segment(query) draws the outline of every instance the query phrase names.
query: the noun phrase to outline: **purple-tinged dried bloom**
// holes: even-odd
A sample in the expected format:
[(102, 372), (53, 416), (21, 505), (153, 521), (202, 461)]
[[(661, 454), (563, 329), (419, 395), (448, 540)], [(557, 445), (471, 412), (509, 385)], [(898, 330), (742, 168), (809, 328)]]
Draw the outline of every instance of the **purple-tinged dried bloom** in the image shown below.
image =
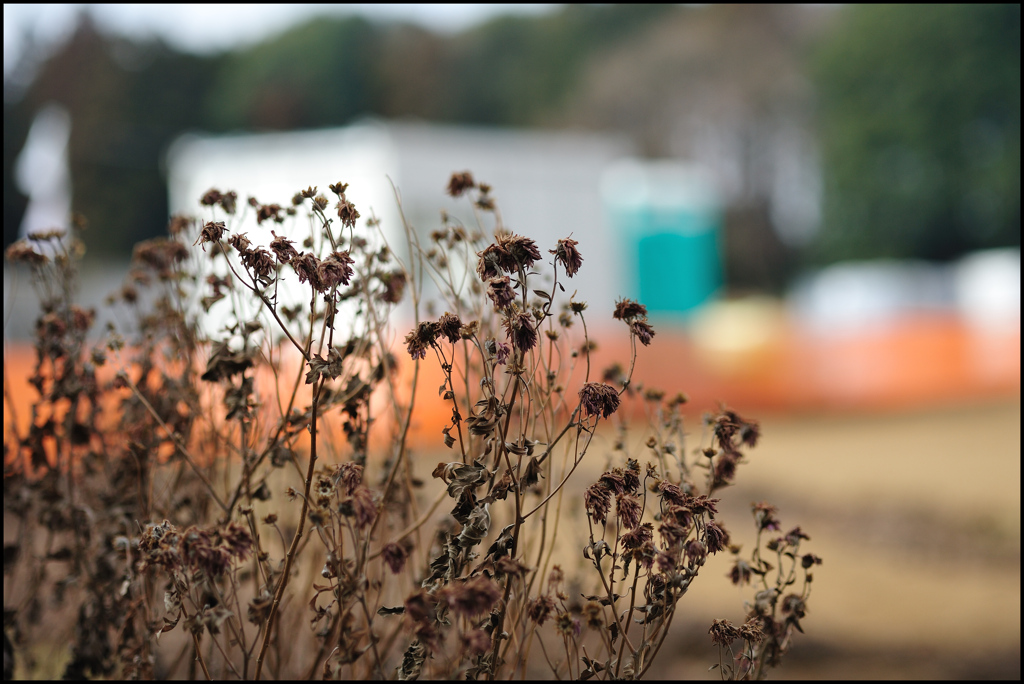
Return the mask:
[(457, 315), (446, 312), (437, 322), (438, 335), (445, 337), (453, 344), (461, 340), (460, 331), (462, 324), (460, 319)]
[(235, 522), (229, 522), (220, 533), (221, 542), (233, 557), (239, 560), (243, 560), (247, 557), (252, 546), (253, 541), (248, 530)]
[(360, 485), (356, 488), (351, 497), (351, 505), (357, 528), (362, 529), (366, 527), (372, 523), (376, 517), (377, 513), (372, 494), (368, 488)]
[(637, 460), (631, 458), (627, 460), (627, 467), (622, 473), (625, 491), (629, 493), (636, 493), (640, 487), (639, 472), (639, 464)]
[(567, 637), (578, 638), (582, 631), (582, 625), (578, 619), (572, 618), (569, 613), (561, 613), (558, 617), (555, 625), (558, 632)]
[(404, 547), (393, 542), (389, 542), (382, 547), (381, 552), (382, 559), (387, 565), (393, 574), (399, 574), (404, 567), (408, 554)]
[(787, 543), (794, 546), (798, 545), (800, 539), (810, 540), (809, 536), (802, 532), (801, 528), (797, 526), (787, 533), (786, 538)]
[(631, 299), (623, 299), (617, 302), (613, 315), (614, 318), (628, 322), (635, 318), (642, 318), (647, 316), (647, 310), (645, 306)]
[(447, 193), (453, 197), (459, 197), (468, 190), (477, 186), (471, 173), (468, 171), (457, 173), (453, 173), (450, 179), (447, 189)]
[(492, 580), (481, 574), (467, 581), (454, 583), (440, 591), (454, 614), (470, 617), (488, 612), (498, 600), (501, 594), (501, 590)]
[(206, 206), (213, 206), (219, 203), (221, 199), (221, 194), (216, 188), (211, 188), (200, 198), (200, 204)]
[(188, 529), (182, 534), (179, 551), (186, 564), (193, 569), (202, 569), (208, 576), (213, 577), (221, 575), (230, 567), (231, 555), (229, 550), (215, 543), (208, 531), (199, 529), (194, 526)]
[(294, 257), (298, 256), (298, 253), (293, 246), (293, 241), (281, 236), (277, 236), (275, 232), (271, 231), (274, 238), (270, 244), (270, 248), (275, 254), (278, 260), (282, 263), (288, 263)]
[(623, 547), (626, 551), (633, 551), (652, 541), (653, 533), (653, 526), (649, 523), (644, 523), (627, 533), (622, 535), (620, 539)]
[(500, 310), (507, 308), (515, 299), (515, 293), (510, 284), (510, 280), (509, 276), (496, 276), (487, 279), (487, 295), (492, 301), (497, 309)]
[(688, 535), (689, 530), (666, 516), (659, 527), (659, 532), (665, 541), (667, 546), (672, 547), (686, 539)]
[(656, 560), (658, 567), (658, 571), (663, 574), (668, 573), (674, 570), (676, 566), (676, 563), (673, 555), (665, 551), (662, 551), (658, 553)]
[(361, 216), (353, 204), (342, 194), (336, 206), (338, 215), (341, 220), (343, 226), (350, 228), (354, 228), (356, 220)]
[(351, 265), (353, 260), (347, 251), (340, 251), (333, 253), (321, 262), (317, 270), (318, 292), (322, 293), (338, 285), (348, 285), (353, 273)]
[(761, 502), (752, 504), (752, 512), (759, 530), (780, 530), (780, 522), (776, 516), (777, 511), (776, 507), (766, 502)]
[(344, 486), (346, 495), (351, 495), (362, 482), (363, 476), (363, 466), (350, 461), (335, 467), (336, 477)]
[(605, 524), (609, 512), (611, 507), (611, 494), (599, 481), (586, 489), (584, 496), (585, 507), (590, 517), (595, 524)]
[(377, 277), (384, 286), (385, 290), (379, 296), (381, 300), (387, 303), (396, 304), (401, 300), (407, 281), (407, 277), (404, 271), (400, 270), (378, 273)]
[(258, 277), (262, 279), (269, 278), (274, 268), (274, 259), (268, 251), (260, 246), (246, 251), (241, 251), (240, 258), (244, 266)]
[(639, 501), (633, 496), (625, 494), (619, 494), (616, 499), (617, 505), (617, 515), (621, 525), (632, 530), (638, 526), (642, 513), (642, 507)]
[(437, 323), (428, 321), (423, 321), (412, 331), (406, 337), (407, 349), (413, 360), (425, 358), (427, 348), (431, 346), (435, 343), (438, 332), (437, 327)]
[(298, 276), (301, 284), (308, 282), (314, 286), (318, 281), (318, 277), (317, 273), (320, 263), (319, 259), (311, 253), (304, 252), (292, 258), (290, 264)]
[(538, 335), (533, 323), (532, 317), (527, 312), (519, 312), (509, 315), (504, 322), (504, 327), (512, 345), (525, 354), (537, 344)]
[(491, 244), (478, 254), (479, 259), (477, 267), (477, 272), (482, 282), (486, 282), (491, 279), (500, 275), (499, 269), (503, 260), (504, 250), (495, 244)]
[(728, 647), (739, 635), (739, 630), (728, 620), (715, 619), (709, 631), (712, 637), (713, 644)]
[(484, 631), (480, 629), (473, 629), (464, 634), (460, 635), (460, 642), (467, 652), (476, 655), (485, 653), (490, 649), (491, 643), (489, 635)]
[(662, 481), (659, 486), (659, 491), (664, 501), (672, 505), (682, 507), (686, 507), (687, 497), (678, 486), (667, 481)]
[(508, 235), (499, 235), (496, 242), (501, 250), (499, 254), (500, 266), (507, 272), (517, 271), (519, 267), (526, 269), (531, 268), (533, 264), (541, 259), (541, 255), (534, 241), (526, 237), (514, 234)]
[(511, 348), (508, 344), (500, 342), (496, 342), (495, 359), (499, 365), (505, 365), (511, 353)]
[(695, 539), (686, 544), (685, 555), (688, 563), (691, 567), (695, 565), (702, 566), (706, 560), (707, 554), (707, 549), (704, 544)]
[(707, 513), (712, 520), (717, 512), (717, 504), (721, 499), (710, 498), (706, 495), (702, 495), (697, 497), (690, 497), (687, 503), (687, 507), (696, 515), (703, 513)]
[(644, 346), (649, 346), (651, 341), (655, 334), (653, 327), (645, 320), (633, 320), (630, 324), (630, 330), (639, 340)]
[(822, 564), (822, 559), (814, 554), (807, 553), (803, 555), (801, 559), (801, 564), (804, 569), (808, 569), (817, 564), (818, 565)]
[(738, 585), (744, 585), (750, 583), (753, 572), (751, 566), (742, 559), (738, 559), (734, 564), (727, 576), (728, 576), (733, 584)]
[(705, 539), (707, 547), (709, 553), (714, 554), (724, 549), (728, 546), (730, 538), (728, 533), (719, 523), (711, 521), (707, 523), (705, 527)]
[(714, 470), (714, 477), (712, 485), (712, 490), (728, 485), (734, 480), (738, 463), (738, 455), (736, 452), (724, 451), (718, 458)]
[(554, 601), (549, 595), (545, 595), (529, 600), (527, 604), (527, 615), (529, 619), (538, 625), (543, 625), (556, 606)]
[(578, 271), (581, 266), (583, 259), (576, 247), (578, 241), (567, 238), (558, 240), (558, 242), (555, 250), (549, 250), (549, 253), (554, 254), (557, 261), (562, 263), (569, 278), (573, 277)]
[(604, 472), (598, 480), (606, 488), (617, 495), (627, 493), (626, 483), (621, 468), (614, 468), (613, 470)]
[(614, 388), (604, 383), (591, 382), (585, 384), (579, 392), (579, 396), (585, 415), (600, 416), (607, 418), (618, 409), (620, 399), (618, 393)]

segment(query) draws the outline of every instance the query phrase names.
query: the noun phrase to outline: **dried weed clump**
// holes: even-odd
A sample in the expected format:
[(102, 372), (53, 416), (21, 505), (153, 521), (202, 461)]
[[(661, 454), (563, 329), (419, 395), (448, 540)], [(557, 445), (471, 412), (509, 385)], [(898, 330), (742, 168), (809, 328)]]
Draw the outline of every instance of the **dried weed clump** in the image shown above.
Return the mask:
[[(469, 198), (476, 229), (445, 215), (428, 240), (404, 225), (408, 248), (400, 259), (373, 217), (363, 221), (341, 183), (328, 186), (333, 200), (309, 186), (284, 206), (213, 189), (201, 197), (207, 219), (173, 218), (168, 236), (136, 246), (131, 273), (108, 304), (136, 322), (130, 340), (111, 330), (103, 343), (89, 345), (94, 313), (73, 305), (78, 241), (50, 231), (11, 246), (7, 258), (30, 266), (43, 305), (36, 329), (35, 399), (24, 431), (5, 380), (10, 431), (5, 444), (5, 667), (17, 660), (20, 674), (36, 672), (40, 645), (68, 644), (64, 677), (349, 678), (642, 678), (661, 651), (680, 603), (711, 554), (732, 554), (731, 582), (752, 587), (743, 625), (717, 619), (709, 629), (725, 679), (760, 679), (781, 660), (806, 614), (816, 556), (799, 551), (807, 536), (797, 527), (784, 534), (773, 505), (753, 504), (757, 543), (748, 557), (732, 544), (713, 495), (733, 482), (739, 464), (761, 436), (758, 424), (726, 408), (704, 418), (704, 446), (688, 449), (681, 410), (687, 398), (637, 386), (632, 377), (637, 351), (657, 337), (642, 303), (621, 299), (613, 311), (632, 343), (628, 369), (592, 370), (585, 302), (566, 296), (566, 284), (584, 265), (584, 252), (570, 235), (545, 251), (528, 237), (507, 231), (489, 187), (465, 172), (452, 175), (448, 194)], [(452, 455), (431, 469), (414, 462), (410, 434), (422, 364), (437, 364), (443, 377), (436, 399), (451, 411), (435, 449)], [(610, 467), (587, 487), (570, 484), (603, 422), (613, 422), (614, 447), (599, 447)], [(628, 447), (624, 407), (639, 403), (654, 417), (654, 428), (638, 450)], [(556, 547), (576, 549), (589, 572), (570, 577), (554, 558)], [(392, 315), (406, 297), (416, 321), (409, 330), (393, 330)], [(429, 303), (422, 294), (429, 279), (440, 294)]]

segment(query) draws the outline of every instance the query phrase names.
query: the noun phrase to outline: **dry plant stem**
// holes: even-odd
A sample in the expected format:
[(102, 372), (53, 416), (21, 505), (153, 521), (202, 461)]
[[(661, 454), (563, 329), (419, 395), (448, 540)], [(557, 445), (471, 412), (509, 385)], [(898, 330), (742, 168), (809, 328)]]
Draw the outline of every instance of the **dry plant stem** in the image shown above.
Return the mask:
[[(513, 575), (506, 575), (502, 602), (497, 623), (494, 629), (491, 657), (491, 666), (488, 676), (489, 681), (495, 679), (498, 667), (497, 660), (505, 618), (512, 586)], [(512, 411), (515, 404), (520, 379), (518, 375), (514, 375), (512, 396), (508, 405), (505, 424), (499, 449), (504, 455), (510, 474), (513, 473), (506, 446)], [(511, 557), (515, 558), (520, 529), (523, 519), (520, 506), (521, 493), (518, 478), (513, 474), (513, 480), (515, 496), (515, 522), (512, 537)]]
[(128, 374), (123, 374), (130, 388), (154, 419), (174, 441), (180, 452), (188, 464), (207, 489), (214, 501), (222, 510), (227, 511), (227, 507), (217, 495), (215, 490), (198, 466), (179, 436), (162, 420), (150, 403), (141, 393)]
[(289, 578), (290, 572), (303, 531), (309, 505), (309, 496), (317, 458), (317, 418), (318, 404), (321, 391), (326, 379), (322, 378), (315, 386), (311, 411), (310, 442), (310, 456), (308, 469), (304, 487), (303, 504), (297, 529), (286, 556), (285, 563), (267, 622), (267, 627), (257, 660), (254, 680), (260, 680), (265, 655), (272, 636), (275, 618)]

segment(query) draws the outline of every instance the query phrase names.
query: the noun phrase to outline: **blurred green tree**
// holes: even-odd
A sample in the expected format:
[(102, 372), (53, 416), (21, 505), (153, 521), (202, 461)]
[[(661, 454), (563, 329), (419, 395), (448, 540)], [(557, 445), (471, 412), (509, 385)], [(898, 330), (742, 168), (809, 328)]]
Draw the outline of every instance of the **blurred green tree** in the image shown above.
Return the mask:
[(819, 46), (814, 61), (819, 107), (825, 190), (824, 224), (810, 255), (815, 262), (882, 257), (946, 260), (976, 249), (1020, 244), (1020, 5), (848, 6)]

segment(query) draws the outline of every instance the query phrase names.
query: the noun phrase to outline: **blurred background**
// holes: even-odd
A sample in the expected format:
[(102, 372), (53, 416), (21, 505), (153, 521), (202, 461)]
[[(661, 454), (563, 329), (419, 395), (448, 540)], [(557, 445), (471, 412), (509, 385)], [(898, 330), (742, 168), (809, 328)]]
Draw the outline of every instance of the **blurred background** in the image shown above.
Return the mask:
[[(198, 6), (4, 5), (4, 246), (28, 230), (66, 225), (71, 207), (89, 220), (81, 299), (96, 307), (119, 285), (134, 243), (163, 233), (170, 212), (199, 213), (198, 196), (212, 186), (284, 205), (299, 188), (345, 181), (364, 218), (372, 211), (397, 235), (393, 182), (409, 219), (424, 235), (440, 226), (440, 209), (471, 222), (469, 209), (442, 194), (450, 172), (467, 170), (492, 186), (507, 226), (544, 246), (572, 233), (586, 258), (577, 283), (599, 329), (619, 296), (646, 302), (658, 336), (637, 362), (638, 378), (689, 394), (695, 418), (721, 401), (762, 420), (764, 437), (735, 490), (724, 495), (739, 517), (755, 498), (779, 504), (783, 523), (800, 523), (823, 559), (804, 635), (779, 674), (792, 677), (1020, 677), (1020, 6), (875, 6), (714, 5)], [(678, 657), (662, 674), (702, 675), (715, 657), (705, 630), (713, 617), (741, 618), (742, 596), (712, 572), (679, 630)], [(35, 313), (26, 277), (5, 263), (5, 371), (26, 356)], [(628, 339), (615, 344), (610, 328), (599, 362), (628, 358)]]

